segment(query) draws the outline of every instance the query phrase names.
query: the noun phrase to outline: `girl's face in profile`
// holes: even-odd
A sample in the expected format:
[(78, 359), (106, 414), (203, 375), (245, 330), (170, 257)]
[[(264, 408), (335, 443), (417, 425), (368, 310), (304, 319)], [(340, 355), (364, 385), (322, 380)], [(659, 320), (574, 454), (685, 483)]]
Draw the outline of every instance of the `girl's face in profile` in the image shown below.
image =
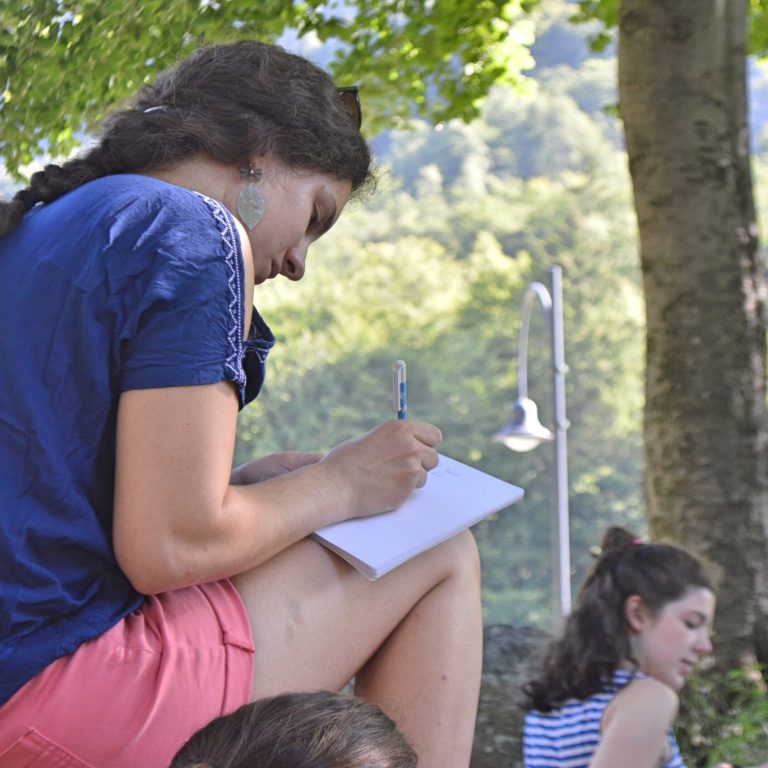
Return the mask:
[(275, 157), (254, 159), (253, 167), (261, 169), (263, 174), (260, 186), (265, 198), (265, 208), (263, 218), (248, 234), (254, 262), (254, 282), (258, 284), (280, 275), (296, 280), (303, 278), (308, 247), (332, 227), (338, 218), (351, 193), (351, 183), (313, 172), (293, 170)]
[(658, 613), (653, 614), (638, 595), (629, 596), (625, 604), (625, 612), (630, 628), (630, 644), (634, 658), (643, 672), (663, 682), (675, 691), (679, 691), (702, 657), (712, 651), (710, 632), (715, 610), (715, 595), (705, 587), (690, 587), (680, 599), (666, 603)]

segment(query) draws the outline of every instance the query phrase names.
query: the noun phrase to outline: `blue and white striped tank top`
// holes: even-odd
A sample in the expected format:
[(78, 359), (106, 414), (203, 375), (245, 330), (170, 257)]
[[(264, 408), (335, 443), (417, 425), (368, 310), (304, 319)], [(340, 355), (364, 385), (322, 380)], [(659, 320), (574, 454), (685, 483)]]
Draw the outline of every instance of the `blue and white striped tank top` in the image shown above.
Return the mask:
[[(600, 725), (602, 716), (607, 706), (617, 693), (632, 680), (645, 675), (627, 670), (616, 670), (613, 675), (612, 684), (603, 691), (592, 695), (583, 700), (570, 699), (560, 708), (549, 713), (527, 712), (525, 720), (523, 742), (524, 768), (587, 768), (600, 740)], [(686, 768), (671, 728), (668, 732), (671, 758), (663, 768)]]

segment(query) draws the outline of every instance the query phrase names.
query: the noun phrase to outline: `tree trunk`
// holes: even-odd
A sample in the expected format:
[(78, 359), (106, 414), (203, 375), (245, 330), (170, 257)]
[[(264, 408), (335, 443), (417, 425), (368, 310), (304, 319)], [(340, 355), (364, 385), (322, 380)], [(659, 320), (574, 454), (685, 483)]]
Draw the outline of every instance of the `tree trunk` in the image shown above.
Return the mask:
[(647, 358), (645, 424), (646, 493), (652, 535), (670, 540), (705, 558), (720, 573), (716, 652), (719, 662), (729, 667), (753, 656), (768, 662), (768, 608), (765, 366), (764, 265), (758, 249), (749, 155), (746, 86), (746, 36), (747, 0), (622, 0), (620, 13), (619, 91), (638, 221), (647, 318)]

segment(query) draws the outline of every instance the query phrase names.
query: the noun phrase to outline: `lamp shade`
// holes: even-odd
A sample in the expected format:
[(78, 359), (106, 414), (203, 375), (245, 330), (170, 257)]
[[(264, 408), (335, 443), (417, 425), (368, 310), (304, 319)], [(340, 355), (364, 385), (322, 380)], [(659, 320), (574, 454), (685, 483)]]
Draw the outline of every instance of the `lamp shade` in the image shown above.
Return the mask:
[(548, 442), (554, 440), (554, 434), (540, 423), (538, 415), (538, 409), (534, 401), (527, 398), (520, 398), (513, 403), (510, 422), (492, 436), (492, 441), (500, 443), (517, 452), (526, 452), (532, 450), (543, 442)]

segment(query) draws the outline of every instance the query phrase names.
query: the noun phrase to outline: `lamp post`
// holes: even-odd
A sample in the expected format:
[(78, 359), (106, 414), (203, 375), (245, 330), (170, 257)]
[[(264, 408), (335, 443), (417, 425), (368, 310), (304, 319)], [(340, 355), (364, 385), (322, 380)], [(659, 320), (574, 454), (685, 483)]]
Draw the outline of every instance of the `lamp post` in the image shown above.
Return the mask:
[[(492, 440), (503, 444), (515, 451), (530, 451), (543, 442), (553, 442), (555, 463), (555, 506), (552, 518), (552, 530), (555, 567), (555, 585), (559, 615), (565, 618), (571, 610), (569, 507), (566, 434), (568, 426), (566, 415), (564, 341), (562, 302), (562, 269), (556, 265), (551, 268), (551, 294), (542, 283), (534, 282), (528, 286), (522, 303), (522, 322), (519, 334), (518, 365), (518, 396), (513, 404), (510, 422), (493, 435)], [(536, 403), (527, 397), (527, 353), (530, 316), (536, 298), (540, 302), (550, 331), (553, 386), (554, 433), (540, 423)]]

